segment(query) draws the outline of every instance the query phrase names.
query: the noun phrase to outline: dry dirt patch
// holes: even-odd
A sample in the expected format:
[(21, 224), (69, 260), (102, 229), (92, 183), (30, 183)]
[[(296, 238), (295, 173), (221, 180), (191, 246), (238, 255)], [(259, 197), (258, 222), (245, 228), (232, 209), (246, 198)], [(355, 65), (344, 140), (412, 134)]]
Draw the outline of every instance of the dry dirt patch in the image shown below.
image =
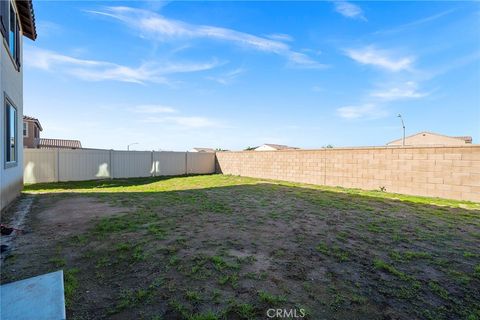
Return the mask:
[(217, 176), (171, 178), (158, 181), (145, 179), (138, 185), (117, 180), (112, 188), (96, 188), (94, 182), (75, 184), (77, 194), (58, 193), (59, 185), (44, 186), (52, 193), (38, 195), (27, 225), (30, 233), (18, 239), (21, 247), (6, 263), (2, 273), (2, 283), (60, 269), (65, 269), (69, 319), (185, 319), (189, 320), (242, 319), (264, 319), (268, 308), (305, 308), (309, 314), (308, 319), (477, 319), (480, 315), (480, 253), (480, 211), (445, 207), (293, 186), (280, 183), (262, 183), (251, 179)]
[(47, 197), (39, 197), (34, 209), (37, 211), (35, 218), (36, 222), (35, 229), (65, 236), (80, 234), (93, 226), (95, 220), (105, 217), (127, 213), (132, 210), (124, 207), (114, 206), (95, 197), (77, 196), (67, 196), (59, 200), (51, 199)]

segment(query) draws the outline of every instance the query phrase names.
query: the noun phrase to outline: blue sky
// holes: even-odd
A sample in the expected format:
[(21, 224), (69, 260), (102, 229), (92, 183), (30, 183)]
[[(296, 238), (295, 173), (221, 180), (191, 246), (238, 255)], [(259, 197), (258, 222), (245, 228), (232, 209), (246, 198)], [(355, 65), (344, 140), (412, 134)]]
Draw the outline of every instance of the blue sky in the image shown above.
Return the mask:
[(266, 143), (277, 143), (306, 148), (317, 148), (329, 144), (336, 146), (357, 146), (382, 145), (401, 136), (401, 124), (396, 115), (400, 112), (406, 121), (407, 135), (420, 131), (431, 131), (449, 135), (471, 135), (477, 144), (480, 140), (480, 2), (474, 2), (222, 2), (34, 1), (38, 38), (36, 42), (24, 41), (24, 114), (39, 118), (44, 128), (43, 137), (81, 140), (84, 147), (125, 149), (127, 144), (137, 142), (136, 150), (185, 150), (198, 146), (237, 150)]

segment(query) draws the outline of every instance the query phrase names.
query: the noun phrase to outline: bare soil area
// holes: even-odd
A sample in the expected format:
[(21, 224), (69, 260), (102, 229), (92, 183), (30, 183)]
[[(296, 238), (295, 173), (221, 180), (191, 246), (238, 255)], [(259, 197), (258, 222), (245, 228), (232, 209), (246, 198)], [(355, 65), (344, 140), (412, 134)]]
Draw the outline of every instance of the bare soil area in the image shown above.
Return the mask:
[(64, 269), (68, 319), (266, 319), (268, 310), (274, 308), (293, 310), (309, 319), (480, 319), (480, 210), (462, 208), (463, 204), (437, 205), (397, 199), (387, 194), (364, 194), (342, 190), (328, 190), (317, 187), (218, 175), (153, 179), (141, 179), (32, 186), (26, 190), (37, 195), (26, 225), (27, 233), (17, 238), (17, 246), (2, 266), (2, 283), (25, 278), (60, 269)]

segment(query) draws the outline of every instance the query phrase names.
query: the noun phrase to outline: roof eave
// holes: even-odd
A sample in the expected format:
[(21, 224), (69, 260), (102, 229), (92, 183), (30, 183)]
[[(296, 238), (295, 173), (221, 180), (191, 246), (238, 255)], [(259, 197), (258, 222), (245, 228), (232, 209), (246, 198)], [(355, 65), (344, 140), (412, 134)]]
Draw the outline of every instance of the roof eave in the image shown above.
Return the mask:
[(36, 40), (37, 36), (35, 22), (35, 17), (32, 0), (15, 0), (22, 28), (23, 35), (32, 40)]

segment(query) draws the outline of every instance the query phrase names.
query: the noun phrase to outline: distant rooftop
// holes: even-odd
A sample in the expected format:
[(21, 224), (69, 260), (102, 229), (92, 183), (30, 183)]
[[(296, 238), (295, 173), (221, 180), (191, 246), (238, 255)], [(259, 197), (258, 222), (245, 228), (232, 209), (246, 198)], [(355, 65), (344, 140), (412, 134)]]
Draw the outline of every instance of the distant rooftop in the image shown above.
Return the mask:
[[(420, 145), (443, 145), (472, 144), (472, 136), (449, 136), (442, 134), (427, 131), (423, 131), (405, 137), (406, 146), (411, 144)], [(403, 139), (397, 139), (386, 144), (388, 145), (398, 145), (402, 144)]]
[(23, 118), (24, 121), (31, 121), (37, 123), (38, 126), (40, 131), (43, 131), (43, 129), (38, 119), (36, 118), (24, 115)]
[(80, 149), (82, 148), (81, 141), (77, 140), (55, 139), (41, 138), (39, 140), (38, 148), (47, 149), (61, 148), (62, 149)]
[(191, 152), (215, 152), (215, 149), (211, 148), (196, 147), (191, 149)]
[(458, 139), (463, 140), (467, 143), (472, 143), (472, 141), (473, 141), (471, 136), (454, 136), (451, 138), (455, 138)]
[(257, 149), (261, 148), (262, 149), (266, 147), (269, 147), (276, 150), (287, 150), (300, 149), (296, 147), (286, 146), (288, 145), (272, 144), (263, 144), (263, 145), (256, 148)]

